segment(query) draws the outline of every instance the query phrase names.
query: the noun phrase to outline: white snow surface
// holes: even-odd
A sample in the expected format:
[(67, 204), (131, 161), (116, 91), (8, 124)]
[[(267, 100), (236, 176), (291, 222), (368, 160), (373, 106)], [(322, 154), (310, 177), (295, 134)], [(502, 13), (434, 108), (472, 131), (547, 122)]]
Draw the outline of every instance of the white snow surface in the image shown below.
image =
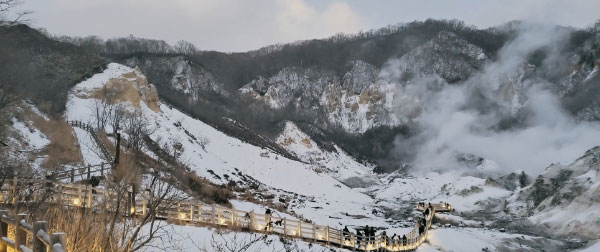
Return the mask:
[[(154, 239), (151, 245), (143, 251), (148, 252), (178, 251), (179, 252), (214, 251), (213, 246), (214, 243), (224, 245), (226, 242), (230, 244), (237, 243), (240, 249), (241, 245), (246, 244), (255, 239), (262, 236), (262, 234), (253, 234), (241, 232), (230, 232), (226, 230), (219, 230), (212, 228), (188, 226), (170, 225), (165, 225), (163, 230), (159, 232), (161, 239)], [(305, 241), (292, 239), (287, 241), (288, 245), (284, 245), (279, 236), (272, 235), (268, 235), (264, 241), (255, 243), (249, 247), (246, 251), (264, 252), (281, 251), (294, 251), (317, 252), (334, 251), (348, 251), (335, 248), (322, 246), (318, 243), (310, 243)], [(147, 232), (147, 229), (143, 231)]]
[(600, 241), (596, 241), (587, 247), (583, 249), (577, 250), (577, 252), (596, 252), (600, 251)]
[(24, 123), (17, 120), (13, 118), (13, 123), (12, 128), (16, 130), (26, 143), (28, 143), (29, 150), (38, 150), (44, 147), (50, 143), (50, 140), (40, 131), (34, 127), (29, 127)]
[(392, 175), (385, 179), (390, 183), (383, 183), (377, 193), (378, 198), (396, 202), (407, 201), (449, 202), (456, 211), (469, 211), (476, 210), (478, 206), (477, 202), (487, 200), (490, 198), (498, 198), (510, 196), (510, 191), (498, 187), (486, 185), (485, 179), (469, 176), (464, 176), (458, 173), (448, 172), (444, 173), (430, 172), (421, 176), (415, 177), (395, 177)]
[(526, 251), (534, 250), (526, 245), (525, 241), (540, 239), (537, 237), (528, 236), (519, 234), (498, 232), (499, 231), (476, 228), (441, 228), (430, 230), (428, 237), (428, 244), (420, 247), (417, 251), (421, 251), (470, 252), (481, 252), (485, 247), (490, 251), (517, 251), (527, 249)]
[(288, 121), (285, 125), (284, 129), (277, 139), (276, 142), (290, 152), (296, 155), (301, 160), (310, 164), (314, 165), (315, 169), (319, 169), (330, 174), (337, 179), (342, 180), (355, 176), (362, 176), (372, 174), (373, 167), (370, 165), (366, 165), (358, 162), (338, 147), (334, 145), (335, 151), (327, 151), (320, 148), (316, 142), (310, 138), (307, 134), (303, 132), (292, 122)]
[(101, 155), (103, 155), (101, 151), (92, 137), (90, 133), (83, 129), (77, 127), (73, 127), (74, 132), (79, 145), (81, 154), (85, 165), (97, 165), (106, 162)]

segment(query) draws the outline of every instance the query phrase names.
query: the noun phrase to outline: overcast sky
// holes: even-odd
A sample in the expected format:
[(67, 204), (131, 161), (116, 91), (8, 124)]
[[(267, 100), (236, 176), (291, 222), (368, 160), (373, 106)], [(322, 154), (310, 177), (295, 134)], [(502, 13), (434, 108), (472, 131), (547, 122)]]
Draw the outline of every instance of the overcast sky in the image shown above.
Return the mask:
[(517, 19), (527, 19), (577, 27), (584, 27), (593, 23), (600, 18), (600, 0), (348, 0), (344, 1), (340, 0), (25, 0), (23, 8), (35, 12), (32, 17), (32, 26), (46, 28), (51, 34), (77, 36), (98, 35), (104, 38), (132, 35), (139, 37), (162, 39), (172, 43), (181, 39), (191, 41), (201, 50), (242, 51), (256, 49), (266, 45), (306, 39), (327, 37), (339, 32), (352, 33), (398, 23), (431, 18), (442, 19), (460, 19), (469, 24), (484, 28)]

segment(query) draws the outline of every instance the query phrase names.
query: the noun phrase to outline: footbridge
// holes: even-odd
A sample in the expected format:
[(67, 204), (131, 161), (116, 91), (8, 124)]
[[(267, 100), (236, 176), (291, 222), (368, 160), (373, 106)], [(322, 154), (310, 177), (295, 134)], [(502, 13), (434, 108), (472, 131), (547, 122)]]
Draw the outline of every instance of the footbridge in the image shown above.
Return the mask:
[[(290, 239), (301, 239), (306, 241), (319, 243), (328, 246), (348, 249), (354, 251), (415, 251), (427, 238), (429, 230), (436, 212), (447, 212), (453, 209), (448, 203), (431, 204), (420, 203), (415, 206), (416, 209), (423, 212), (423, 217), (418, 218), (413, 228), (409, 233), (393, 238), (381, 234), (373, 236), (358, 235), (328, 226), (301, 220), (277, 217), (269, 214), (262, 214), (224, 207), (214, 204), (207, 204), (195, 201), (184, 201), (175, 205), (161, 206), (154, 210), (157, 218), (163, 219), (175, 224), (184, 225), (212, 226), (235, 231), (256, 232), (277, 235)], [(89, 185), (52, 182), (52, 195), (48, 198), (47, 202), (74, 209), (78, 208), (107, 209), (118, 204), (117, 194), (109, 189), (93, 188)], [(5, 183), (1, 189), (1, 204), (12, 205), (21, 201), (18, 190), (24, 186), (20, 183), (32, 183), (21, 179), (11, 179), (9, 183)], [(133, 218), (145, 216), (148, 212), (148, 202), (142, 192), (139, 196), (122, 199), (122, 203), (131, 199), (138, 199), (133, 202), (126, 203), (129, 212), (124, 214)], [(41, 186), (48, 183), (35, 183)], [(41, 188), (37, 188), (40, 192), (45, 191)]]

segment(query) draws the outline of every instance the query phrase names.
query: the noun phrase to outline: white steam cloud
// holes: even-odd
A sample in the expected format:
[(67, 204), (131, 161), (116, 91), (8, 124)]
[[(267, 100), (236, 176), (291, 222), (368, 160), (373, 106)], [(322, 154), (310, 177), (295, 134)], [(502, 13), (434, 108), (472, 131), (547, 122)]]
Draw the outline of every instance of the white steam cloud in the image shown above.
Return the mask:
[[(600, 145), (600, 127), (599, 123), (581, 122), (577, 123), (561, 106), (559, 99), (550, 88), (552, 84), (537, 78), (522, 78), (530, 68), (526, 63), (527, 56), (543, 47), (548, 54), (541, 68), (548, 68), (567, 63), (569, 57), (560, 54), (559, 46), (566, 40), (566, 33), (549, 26), (524, 24), (519, 31), (518, 36), (499, 51), (497, 59), (462, 84), (449, 85), (439, 79), (431, 78), (414, 80), (408, 84), (398, 84), (397, 117), (408, 118), (403, 108), (409, 107), (412, 112), (415, 106), (420, 107), (422, 112), (416, 120), (421, 130), (415, 137), (396, 139), (396, 154), (415, 157), (412, 161), (412, 172), (439, 170), (460, 170), (490, 174), (505, 174), (512, 171), (523, 170), (530, 174), (539, 174), (551, 163), (567, 163), (571, 162), (593, 146)], [(402, 76), (397, 72), (403, 62), (396, 60), (390, 60), (379, 76), (391, 82), (398, 81), (392, 76)], [(478, 166), (477, 171), (458, 159), (465, 154), (471, 154), (491, 161)], [(504, 128), (498, 128), (502, 123), (511, 125)], [(408, 96), (412, 99), (401, 98)]]

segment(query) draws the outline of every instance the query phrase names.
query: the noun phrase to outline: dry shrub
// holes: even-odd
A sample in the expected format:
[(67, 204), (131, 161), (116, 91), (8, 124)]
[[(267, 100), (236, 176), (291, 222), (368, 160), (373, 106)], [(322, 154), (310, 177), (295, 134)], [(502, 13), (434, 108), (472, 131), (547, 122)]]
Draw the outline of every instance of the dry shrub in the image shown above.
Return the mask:
[(62, 118), (57, 120), (51, 120), (47, 121), (40, 117), (42, 120), (34, 120), (34, 124), (50, 139), (50, 144), (48, 145), (46, 150), (49, 158), (44, 162), (43, 167), (49, 170), (53, 170), (64, 164), (76, 164), (81, 163), (82, 159), (81, 153), (77, 144), (77, 141), (70, 126)]
[(208, 203), (215, 203), (224, 205), (229, 207), (231, 206), (230, 199), (234, 198), (234, 195), (231, 190), (225, 186), (219, 186), (215, 185), (206, 179), (205, 178), (201, 178), (191, 173), (187, 173), (184, 180), (191, 191), (194, 197)]
[(111, 173), (111, 178), (116, 182), (125, 182), (137, 184), (140, 180), (142, 172), (140, 166), (138, 165), (136, 156), (129, 153), (121, 150), (119, 158), (119, 162), (114, 168)]
[(36, 128), (37, 128), (49, 138), (50, 142), (46, 149), (46, 154), (48, 155), (48, 159), (43, 163), (43, 167), (49, 170), (54, 170), (65, 164), (79, 164), (82, 160), (82, 156), (72, 129), (63, 118), (58, 118), (47, 120), (34, 112), (27, 109), (25, 116), (31, 120)]
[(62, 232), (66, 233), (66, 251), (88, 251), (92, 252), (97, 251), (102, 251), (102, 243), (105, 236), (110, 235), (106, 233), (106, 227), (108, 224), (109, 216), (105, 213), (93, 213), (88, 210), (78, 209), (66, 210), (62, 208), (51, 207), (46, 212), (43, 219), (48, 220), (48, 225), (51, 232)]
[(106, 132), (102, 131), (97, 131), (96, 133), (100, 140), (101, 141), (102, 141), (104, 145), (108, 150), (111, 154), (115, 154), (113, 153), (115, 150), (115, 146), (110, 140)]

